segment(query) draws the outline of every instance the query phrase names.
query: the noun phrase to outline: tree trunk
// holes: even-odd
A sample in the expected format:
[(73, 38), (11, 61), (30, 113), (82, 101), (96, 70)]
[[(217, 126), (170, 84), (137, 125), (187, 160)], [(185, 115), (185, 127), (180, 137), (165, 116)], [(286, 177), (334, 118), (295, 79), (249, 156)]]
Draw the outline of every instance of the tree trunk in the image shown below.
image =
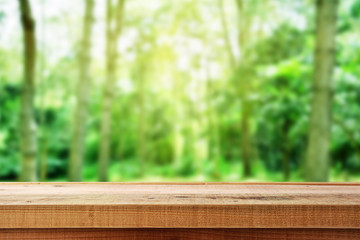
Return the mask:
[(81, 181), (82, 177), (82, 168), (84, 153), (84, 145), (86, 129), (86, 125), (88, 112), (88, 103), (91, 80), (90, 73), (90, 58), (92, 27), (94, 19), (93, 13), (94, 5), (94, 0), (85, 0), (85, 11), (83, 29), (83, 33), (80, 52), (80, 74), (77, 89), (77, 104), (75, 109), (73, 127), (70, 158), (69, 169), (69, 181)]
[(223, 30), (224, 40), (225, 40), (229, 58), (229, 62), (233, 70), (234, 74), (236, 74), (238, 68), (243, 69), (240, 71), (241, 76), (237, 83), (240, 87), (239, 94), (242, 108), (241, 109), (241, 142), (240, 146), (241, 150), (241, 156), (243, 163), (243, 176), (247, 177), (251, 176), (251, 161), (253, 157), (253, 151), (251, 131), (250, 125), (251, 115), (251, 104), (248, 98), (249, 92), (251, 89), (249, 75), (246, 69), (250, 67), (248, 62), (245, 61), (246, 56), (245, 52), (246, 48), (246, 44), (250, 38), (250, 28), (251, 23), (245, 13), (243, 0), (236, 0), (236, 2), (238, 13), (238, 25), (239, 33), (238, 44), (241, 52), (240, 57), (236, 62), (234, 53), (232, 49), (231, 44), (229, 37), (228, 29), (225, 17), (226, 15), (224, 12), (223, 0), (219, 0), (219, 6)]
[(288, 134), (291, 123), (287, 120), (284, 120), (283, 124), (282, 125), (282, 150), (283, 170), (283, 180), (285, 181), (289, 181), (290, 177), (290, 155), (291, 151), (290, 144), (290, 139), (288, 139)]
[(213, 80), (211, 79), (209, 66), (207, 66), (207, 75), (206, 98), (208, 124), (207, 132), (209, 140), (209, 160), (212, 161), (214, 168), (213, 166), (212, 176), (216, 179), (221, 179), (220, 163), (221, 157), (222, 156), (221, 151), (221, 146), (219, 124), (219, 120), (218, 118), (219, 114), (215, 106), (214, 107), (213, 99), (216, 93), (215, 91), (214, 84)]
[(243, 164), (243, 177), (247, 177), (251, 176), (251, 164), (252, 152), (251, 147), (252, 149), (251, 142), (252, 142), (250, 132), (250, 104), (247, 99), (244, 97), (242, 99), (242, 107), (241, 128), (241, 149)]
[[(118, 0), (115, 16), (112, 12), (113, 8), (111, 0), (107, 0), (107, 31), (106, 29), (107, 43), (106, 50), (107, 60), (106, 67), (107, 73), (103, 96), (103, 101), (101, 123), (100, 141), (99, 166), (99, 181), (108, 181), (108, 168), (110, 155), (111, 125), (111, 117), (115, 83), (116, 79), (116, 68), (118, 55), (117, 50), (117, 43), (121, 30), (122, 24), (123, 12), (124, 0)], [(113, 30), (114, 23), (115, 21), (115, 27)]]
[(37, 155), (36, 125), (34, 115), (35, 70), (36, 56), (35, 22), (32, 16), (31, 8), (28, 0), (19, 0), (21, 15), (21, 19), (24, 37), (24, 77), (21, 96), (20, 128), (21, 144), (21, 152), (22, 160), (20, 178), (21, 181), (37, 181), (36, 153)]
[[(40, 136), (39, 147), (40, 172), (39, 173), (40, 177), (40, 181), (45, 182), (47, 178), (47, 173), (48, 165), (47, 167), (48, 155), (48, 148), (49, 132), (49, 128), (47, 125), (45, 101), (46, 101), (46, 88), (48, 84), (48, 80), (44, 79), (45, 59), (45, 55), (39, 59), (38, 77), (39, 87), (37, 88), (40, 93), (40, 108), (41, 110), (39, 120), (39, 125), (40, 127), (39, 132)], [(41, 27), (42, 29), (41, 34), (41, 38), (45, 40), (45, 10), (46, 6), (44, 1), (41, 7)], [(41, 50), (44, 54), (46, 52), (45, 43), (42, 43)]]
[(316, 37), (315, 66), (313, 80), (313, 93), (311, 105), (311, 110), (309, 126), (309, 135), (308, 146), (306, 155), (305, 176), (306, 181), (327, 181), (329, 173), (329, 151), (331, 124), (331, 81), (334, 63), (336, 24), (336, 18), (337, 0), (318, 0), (316, 5), (317, 17), (316, 22), (317, 26)]
[(223, 30), (223, 34), (226, 45), (227, 51), (228, 51), (229, 61), (231, 66), (235, 71), (236, 67), (236, 61), (231, 44), (228, 27), (225, 16), (227, 15), (224, 12), (224, 5), (223, 0), (218, 0), (219, 7), (220, 11), (221, 21)]
[[(42, 138), (40, 150), (40, 181), (44, 182), (47, 178), (47, 171), (48, 165), (47, 167), (48, 153), (48, 136), (47, 129), (44, 129), (42, 134)], [(46, 128), (48, 127), (44, 126), (42, 127)]]
[(241, 149), (243, 164), (243, 177), (249, 177), (252, 175), (251, 168), (251, 162), (253, 157), (252, 144), (252, 139), (250, 122), (251, 118), (251, 103), (249, 99), (249, 95), (251, 90), (250, 67), (251, 69), (250, 63), (245, 59), (247, 58), (246, 53), (247, 43), (250, 39), (250, 35), (251, 23), (248, 18), (250, 17), (245, 14), (245, 12), (243, 0), (236, 0), (237, 5), (239, 14), (239, 35), (238, 42), (241, 53), (240, 58), (237, 65), (241, 70), (239, 71), (241, 75), (239, 80), (240, 82), (240, 95), (242, 111), (241, 120)]
[(139, 171), (140, 176), (143, 176), (145, 172), (145, 163), (147, 152), (147, 128), (146, 124), (147, 114), (147, 110), (145, 104), (146, 104), (145, 95), (145, 72), (144, 63), (140, 63), (141, 67), (139, 68), (138, 91), (138, 104), (139, 108), (138, 137), (138, 148), (137, 146), (139, 159), (140, 173)]
[(181, 95), (183, 90), (183, 86), (182, 82), (183, 78), (178, 76), (174, 73), (173, 80), (173, 109), (174, 111), (173, 118), (173, 167), (175, 172), (179, 171), (182, 163), (181, 163), (183, 156), (184, 146), (183, 125), (182, 123), (183, 119), (182, 114), (183, 116), (183, 107), (181, 101)]

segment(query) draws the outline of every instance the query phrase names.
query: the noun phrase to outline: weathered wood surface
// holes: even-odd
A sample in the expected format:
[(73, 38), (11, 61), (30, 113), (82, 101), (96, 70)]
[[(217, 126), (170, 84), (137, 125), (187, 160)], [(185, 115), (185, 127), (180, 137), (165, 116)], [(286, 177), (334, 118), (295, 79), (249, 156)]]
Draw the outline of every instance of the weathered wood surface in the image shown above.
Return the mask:
[(227, 239), (236, 240), (301, 240), (356, 240), (360, 239), (360, 229), (0, 229), (0, 239), (5, 240), (17, 240), (34, 239), (39, 240), (52, 239), (56, 240), (63, 239), (69, 240), (78, 239), (102, 239), (113, 240), (117, 239), (128, 240), (229, 240)]
[(242, 184), (230, 183), (218, 184), (214, 183), (192, 184), (147, 184), (135, 183), (131, 184), (115, 183), (0, 183), (0, 228), (173, 228), (360, 228), (360, 184)]

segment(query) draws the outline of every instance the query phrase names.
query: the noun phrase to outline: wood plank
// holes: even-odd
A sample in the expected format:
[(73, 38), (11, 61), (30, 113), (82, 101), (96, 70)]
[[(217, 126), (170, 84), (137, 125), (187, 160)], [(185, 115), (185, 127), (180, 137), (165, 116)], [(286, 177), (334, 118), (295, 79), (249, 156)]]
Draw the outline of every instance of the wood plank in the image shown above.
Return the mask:
[(176, 205), (180, 204), (209, 205), (230, 205), (237, 204), (262, 205), (266, 204), (271, 205), (277, 204), (292, 205), (303, 204), (318, 205), (330, 204), (343, 205), (356, 205), (360, 204), (360, 184), (325, 185), (321, 184), (304, 185), (282, 184), (273, 185), (271, 184), (200, 184), (134, 184), (112, 183), (58, 183), (54, 184), (40, 183), (0, 183), (0, 205), (7, 205), (104, 205), (121, 204), (146, 205)]
[(320, 240), (356, 240), (360, 239), (360, 229), (0, 229), (0, 239), (9, 240), (14, 240), (39, 239), (37, 240), (53, 239), (57, 240), (64, 239), (106, 239), (110, 240), (114, 239), (131, 240), (169, 240), (167, 239), (178, 240), (225, 240), (229, 239), (238, 240)]
[(360, 228), (360, 184), (352, 184), (236, 184), (232, 183), (222, 184), (211, 183), (203, 184), (151, 184), (93, 183), (0, 183), (0, 228), (153, 228)]

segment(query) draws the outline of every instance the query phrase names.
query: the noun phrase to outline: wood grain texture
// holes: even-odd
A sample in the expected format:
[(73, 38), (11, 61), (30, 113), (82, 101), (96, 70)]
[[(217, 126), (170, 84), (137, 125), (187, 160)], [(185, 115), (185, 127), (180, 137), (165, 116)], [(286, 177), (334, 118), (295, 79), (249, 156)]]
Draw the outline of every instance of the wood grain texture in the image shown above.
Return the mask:
[(0, 228), (152, 228), (360, 228), (360, 184), (236, 184), (232, 183), (222, 184), (153, 184), (91, 183), (0, 183)]
[(0, 239), (7, 240), (18, 240), (35, 239), (39, 240), (52, 239), (56, 240), (65, 239), (69, 240), (76, 239), (102, 239), (113, 240), (117, 239), (128, 240), (216, 240), (225, 240), (229, 239), (236, 240), (320, 240), (356, 240), (360, 239), (360, 229), (0, 229)]

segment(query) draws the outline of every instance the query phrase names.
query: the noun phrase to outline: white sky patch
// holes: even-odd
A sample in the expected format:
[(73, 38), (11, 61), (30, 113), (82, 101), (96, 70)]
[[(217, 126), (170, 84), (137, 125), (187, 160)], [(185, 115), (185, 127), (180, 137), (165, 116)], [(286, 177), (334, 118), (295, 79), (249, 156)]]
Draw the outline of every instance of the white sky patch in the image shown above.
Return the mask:
[(198, 39), (194, 38), (190, 38), (188, 41), (189, 47), (189, 51), (194, 54), (198, 54), (202, 53), (204, 49), (202, 48), (204, 47), (202, 41)]
[(307, 27), (306, 15), (299, 13), (294, 9), (291, 9), (286, 3), (286, 1), (282, 2), (283, 1), (277, 1), (273, 3), (277, 6), (276, 7), (277, 15), (282, 17), (280, 17), (281, 20), (286, 19), (287, 22), (291, 25), (299, 29), (300, 30), (305, 30)]
[(216, 62), (213, 61), (209, 63), (209, 67), (208, 67), (210, 77), (209, 75), (209, 77), (212, 79), (220, 78), (222, 74), (222, 69), (220, 64)]
[(126, 78), (119, 78), (117, 82), (117, 86), (121, 91), (122, 92), (126, 94), (130, 93), (134, 91), (134, 85), (132, 81), (130, 79)]
[(190, 68), (189, 57), (187, 55), (183, 54), (184, 55), (179, 56), (177, 60), (177, 68), (182, 71), (188, 71)]
[(137, 29), (135, 28), (127, 28), (129, 29), (124, 30), (121, 35), (118, 41), (118, 50), (122, 53), (126, 53), (127, 50), (134, 47), (134, 43), (139, 36), (139, 33)]
[(203, 67), (199, 69), (197, 74), (198, 76), (199, 81), (203, 82), (208, 80), (208, 75), (206, 67)]
[(0, 26), (0, 46), (4, 48), (11, 46), (12, 47), (19, 46), (22, 36), (20, 21), (19, 9), (18, 5), (18, 1), (7, 1), (6, 5), (2, 2), (0, 6), (5, 16), (1, 19)]

